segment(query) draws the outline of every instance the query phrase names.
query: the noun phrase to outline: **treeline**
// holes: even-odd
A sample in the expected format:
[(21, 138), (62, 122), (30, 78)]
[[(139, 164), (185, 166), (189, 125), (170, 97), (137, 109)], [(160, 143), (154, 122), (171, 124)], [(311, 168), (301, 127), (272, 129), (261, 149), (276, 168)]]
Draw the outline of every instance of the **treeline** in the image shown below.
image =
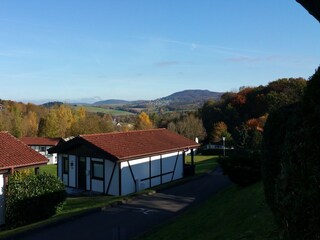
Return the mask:
[(285, 78), (270, 82), (267, 86), (251, 87), (243, 87), (237, 93), (231, 92), (226, 93), (222, 96), (220, 101), (207, 101), (199, 111), (199, 114), (202, 119), (207, 135), (206, 142), (216, 142), (221, 141), (222, 137), (226, 137), (227, 144), (238, 148), (256, 148), (260, 147), (264, 125), (270, 113), (284, 106), (300, 101), (302, 97), (307, 84), (306, 80), (302, 78)]
[(38, 106), (30, 103), (26, 104), (12, 101), (6, 101), (0, 100), (0, 103), (4, 109), (0, 110), (0, 131), (8, 131), (16, 137), (28, 136), (61, 137), (65, 137), (88, 133), (107, 132), (116, 130), (116, 127), (113, 123), (111, 116), (107, 115), (100, 115), (86, 112), (84, 108), (75, 109), (68, 105), (60, 104), (47, 108), (43, 106)]
[(237, 93), (233, 92), (228, 92), (223, 95), (220, 101), (208, 101), (198, 110), (186, 112), (155, 112), (147, 114), (143, 113), (138, 115), (117, 117), (115, 122), (110, 115), (93, 113), (86, 112), (84, 108), (75, 108), (61, 103), (48, 106), (38, 106), (30, 103), (26, 104), (10, 101), (0, 101), (4, 108), (0, 113), (0, 131), (8, 131), (16, 137), (29, 136), (63, 137), (74, 136), (81, 134), (117, 131), (125, 131), (133, 129), (145, 129), (159, 127), (164, 127), (183, 135), (193, 140), (197, 137), (201, 142), (219, 142), (225, 136), (227, 145), (239, 148), (258, 148), (261, 142), (264, 125), (269, 113), (283, 106), (296, 102), (300, 100), (306, 86), (307, 80), (300, 78), (291, 78), (289, 79), (281, 79), (271, 82), (267, 86), (251, 87), (243, 87)]

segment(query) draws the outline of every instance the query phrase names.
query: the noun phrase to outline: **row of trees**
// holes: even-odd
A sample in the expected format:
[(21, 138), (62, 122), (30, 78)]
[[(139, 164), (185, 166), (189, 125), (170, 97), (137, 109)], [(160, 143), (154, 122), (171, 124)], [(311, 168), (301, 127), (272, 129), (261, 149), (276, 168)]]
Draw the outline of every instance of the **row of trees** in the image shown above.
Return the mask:
[(116, 130), (110, 115), (100, 115), (86, 112), (84, 108), (73, 108), (68, 105), (55, 105), (50, 108), (48, 108), (31, 104), (26, 104), (10, 101), (1, 101), (0, 103), (4, 106), (4, 110), (0, 110), (0, 131), (8, 131), (16, 137), (29, 136), (61, 137), (73, 136), (86, 133), (108, 132)]

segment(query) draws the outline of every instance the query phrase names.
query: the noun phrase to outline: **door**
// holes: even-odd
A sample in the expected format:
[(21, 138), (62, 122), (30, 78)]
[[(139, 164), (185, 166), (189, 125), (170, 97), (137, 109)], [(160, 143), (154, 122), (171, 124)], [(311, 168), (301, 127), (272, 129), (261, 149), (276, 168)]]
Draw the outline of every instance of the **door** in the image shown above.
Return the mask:
[(78, 187), (79, 189), (83, 189), (86, 190), (86, 157), (78, 157)]

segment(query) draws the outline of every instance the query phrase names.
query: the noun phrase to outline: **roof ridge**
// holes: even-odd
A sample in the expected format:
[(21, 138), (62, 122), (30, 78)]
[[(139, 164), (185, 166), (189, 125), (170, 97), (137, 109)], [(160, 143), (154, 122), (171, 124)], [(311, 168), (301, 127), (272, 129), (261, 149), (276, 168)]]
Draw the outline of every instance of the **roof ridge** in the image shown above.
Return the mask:
[(94, 136), (106, 135), (117, 134), (135, 133), (142, 132), (149, 132), (153, 131), (168, 130), (165, 128), (157, 128), (153, 129), (149, 129), (139, 130), (123, 131), (117, 132), (118, 131), (110, 132), (101, 133), (85, 134), (80, 134), (79, 137)]

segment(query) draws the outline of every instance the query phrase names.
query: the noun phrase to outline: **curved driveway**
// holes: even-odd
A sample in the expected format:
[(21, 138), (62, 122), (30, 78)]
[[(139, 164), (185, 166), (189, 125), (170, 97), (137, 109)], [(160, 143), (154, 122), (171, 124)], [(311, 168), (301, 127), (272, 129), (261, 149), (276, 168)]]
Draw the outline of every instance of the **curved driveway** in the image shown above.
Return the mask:
[(121, 240), (130, 239), (146, 231), (152, 227), (167, 220), (196, 203), (206, 200), (210, 196), (231, 184), (228, 178), (222, 175), (219, 170), (188, 182), (159, 192), (153, 195), (143, 196), (138, 196), (128, 203), (96, 212), (73, 219), (69, 221), (29, 232), (25, 234), (13, 237), (10, 239), (33, 240), (54, 240), (58, 239), (97, 240)]

